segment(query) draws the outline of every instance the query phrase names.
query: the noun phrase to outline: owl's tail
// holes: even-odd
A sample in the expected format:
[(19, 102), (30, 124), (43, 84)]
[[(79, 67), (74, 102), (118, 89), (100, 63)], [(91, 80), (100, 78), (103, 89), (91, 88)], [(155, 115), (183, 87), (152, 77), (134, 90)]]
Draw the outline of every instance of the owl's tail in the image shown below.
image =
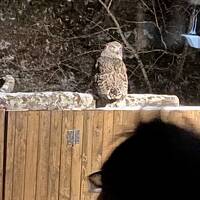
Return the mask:
[(111, 88), (109, 91), (108, 95), (108, 99), (111, 100), (118, 100), (122, 98), (123, 96), (123, 95), (119, 88)]

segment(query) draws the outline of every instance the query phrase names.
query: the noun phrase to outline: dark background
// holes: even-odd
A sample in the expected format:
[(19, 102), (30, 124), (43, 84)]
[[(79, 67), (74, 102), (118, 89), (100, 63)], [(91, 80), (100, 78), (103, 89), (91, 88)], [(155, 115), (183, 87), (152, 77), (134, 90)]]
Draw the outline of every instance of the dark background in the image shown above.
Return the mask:
[[(17, 80), (15, 91), (54, 91), (58, 90), (84, 92), (89, 89), (92, 78), (92, 72), (95, 62), (103, 48), (104, 44), (111, 41), (116, 40), (124, 44), (118, 30), (107, 12), (97, 0), (22, 0), (18, 1), (14, 0), (1, 0), (0, 5), (0, 70), (1, 76), (8, 74), (12, 74)], [(136, 51), (142, 61), (154, 93), (163, 94), (176, 94), (180, 99), (182, 104), (193, 105), (198, 105), (200, 101), (200, 61), (199, 50), (188, 47), (181, 35), (189, 31), (192, 23), (192, 14), (194, 6), (183, 0), (106, 0), (102, 1), (107, 5), (119, 23), (123, 33), (126, 39)], [(129, 93), (150, 93), (140, 68), (135, 58), (128, 48), (124, 45), (124, 61), (127, 65), (129, 80)], [(200, 33), (200, 27), (197, 31)]]

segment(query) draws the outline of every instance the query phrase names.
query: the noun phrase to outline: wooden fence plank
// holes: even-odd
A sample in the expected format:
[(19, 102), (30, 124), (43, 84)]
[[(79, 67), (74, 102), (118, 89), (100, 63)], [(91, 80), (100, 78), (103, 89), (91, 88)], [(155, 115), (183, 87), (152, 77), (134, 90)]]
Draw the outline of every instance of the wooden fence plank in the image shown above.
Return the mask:
[(3, 199), (3, 175), (4, 159), (4, 130), (5, 116), (5, 112), (4, 110), (0, 110), (0, 199)]
[(62, 120), (62, 112), (60, 111), (52, 111), (51, 114), (51, 126), (50, 145), (49, 165), (49, 170), (48, 189), (48, 200), (58, 200), (59, 190), (59, 182), (60, 162), (60, 154), (61, 140)]
[(81, 176), (81, 194), (80, 199), (83, 200), (90, 200), (91, 196), (91, 194), (88, 189), (88, 176), (91, 172), (91, 166), (92, 144), (93, 126), (94, 111), (85, 111), (84, 116), (84, 127), (83, 136), (82, 153), (82, 157)]
[(138, 110), (118, 110), (114, 111), (113, 128), (113, 149), (126, 139), (127, 137), (125, 134), (123, 137), (123, 133), (130, 132), (134, 131), (134, 130), (141, 121), (146, 122), (144, 121), (148, 121), (156, 117), (159, 117), (160, 115), (160, 111), (159, 109), (155, 110), (142, 110), (136, 109)]
[(94, 127), (93, 131), (92, 146), (92, 170), (99, 170), (101, 166), (102, 162), (102, 149), (103, 131), (103, 120), (104, 122), (103, 115), (103, 111), (98, 111), (94, 113)]
[(113, 147), (113, 126), (114, 118), (113, 120), (114, 112), (112, 111), (104, 111), (104, 115), (103, 130), (103, 139), (102, 156), (102, 162), (104, 162), (108, 157), (112, 151)]
[(13, 194), (12, 199), (15, 200), (23, 200), (24, 192), (24, 186), (25, 168), (26, 148), (26, 144), (27, 124), (27, 112), (16, 112), (16, 126), (15, 139), (14, 158), (14, 163), (13, 182)]
[(74, 111), (74, 129), (80, 131), (80, 137), (79, 144), (76, 144), (72, 146), (72, 162), (71, 179), (71, 200), (78, 200), (80, 197), (80, 186), (81, 168), (81, 164), (82, 156), (81, 158), (82, 152), (82, 144), (83, 126), (83, 117), (84, 112), (82, 111)]
[(37, 157), (38, 143), (39, 123), (39, 111), (29, 111), (28, 114), (28, 119), (27, 138), (27, 143), (26, 158), (25, 177), (25, 183), (24, 196), (24, 200), (35, 200), (36, 190), (37, 162)]
[(200, 127), (199, 123), (200, 115), (200, 110), (188, 110), (174, 109), (170, 110), (164, 109), (162, 110), (161, 111), (161, 119), (167, 122), (170, 122), (175, 124), (181, 127), (186, 128), (192, 129), (196, 131), (196, 132), (200, 134)]
[(48, 183), (48, 179), (49, 159), (49, 145), (50, 125), (50, 111), (40, 111), (40, 115), (39, 134), (38, 153), (37, 173), (37, 177), (36, 196), (36, 200), (46, 200), (47, 198)]
[(122, 119), (123, 128), (122, 133), (131, 131), (132, 132), (136, 127), (140, 121), (140, 110), (134, 110), (128, 111), (130, 110), (124, 110), (123, 113), (123, 121)]
[(122, 142), (122, 139), (120, 138), (119, 137), (120, 134), (124, 132), (124, 128), (125, 128), (123, 125), (123, 112), (125, 111), (120, 110), (117, 110), (113, 111), (113, 149), (117, 146)]
[(115, 135), (120, 134), (124, 127), (123, 126), (123, 112), (125, 111), (119, 110), (115, 110), (114, 112), (113, 110), (113, 115), (114, 119), (113, 117), (114, 123), (114, 130), (113, 130)]
[[(96, 171), (100, 169), (102, 164), (102, 150), (103, 132), (103, 125), (104, 119), (103, 112), (105, 111), (96, 111), (94, 114), (93, 136), (92, 141), (92, 171)], [(97, 194), (93, 193), (91, 195), (91, 199), (94, 200), (97, 198)]]
[(72, 146), (71, 144), (67, 144), (67, 131), (73, 129), (73, 111), (63, 111), (63, 116), (62, 133), (61, 152), (61, 157), (60, 176), (59, 197), (59, 200), (70, 200), (71, 198), (71, 171), (72, 153)]
[(137, 126), (140, 121), (140, 110), (123, 110), (119, 111), (114, 111), (113, 122), (113, 146), (112, 150), (121, 143), (127, 138), (127, 135), (125, 133), (133, 132), (133, 131)]
[(161, 112), (161, 110), (159, 109), (142, 109), (140, 112), (140, 121), (143, 122), (148, 122), (156, 118), (160, 118)]
[(16, 117), (16, 113), (14, 112), (8, 112), (8, 116), (7, 135), (7, 139), (6, 160), (6, 167), (5, 184), (5, 200), (12, 200), (13, 183), (13, 179), (14, 159), (15, 140), (15, 135), (16, 125), (15, 121)]

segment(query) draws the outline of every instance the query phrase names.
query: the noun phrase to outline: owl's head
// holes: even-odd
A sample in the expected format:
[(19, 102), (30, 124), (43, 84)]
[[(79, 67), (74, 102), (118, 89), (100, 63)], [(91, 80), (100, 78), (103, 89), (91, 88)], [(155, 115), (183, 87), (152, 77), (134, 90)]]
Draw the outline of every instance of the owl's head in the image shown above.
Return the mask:
[(104, 56), (113, 58), (117, 58), (122, 60), (122, 48), (123, 48), (121, 44), (119, 42), (115, 41), (111, 42), (110, 42), (106, 44), (104, 50), (102, 51), (101, 56)]
[(1, 78), (4, 83), (7, 82), (5, 83), (15, 84), (15, 80), (13, 76), (9, 75), (5, 75), (7, 76)]

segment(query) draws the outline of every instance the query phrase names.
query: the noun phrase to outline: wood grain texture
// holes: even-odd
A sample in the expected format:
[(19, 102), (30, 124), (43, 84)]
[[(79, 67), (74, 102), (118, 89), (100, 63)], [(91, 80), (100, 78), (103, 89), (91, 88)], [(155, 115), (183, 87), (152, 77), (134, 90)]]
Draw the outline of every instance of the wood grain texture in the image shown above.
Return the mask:
[(4, 130), (5, 116), (5, 112), (4, 110), (0, 110), (0, 199), (3, 199), (3, 178), (4, 168), (3, 170), (4, 166), (4, 148), (5, 150), (4, 143), (4, 138), (5, 140), (4, 133), (5, 133)]
[(13, 178), (13, 190), (12, 199), (15, 200), (23, 200), (24, 198), (24, 187), (25, 185), (24, 180), (25, 174), (26, 154), (26, 140), (28, 116), (27, 112), (16, 112), (16, 116), (15, 139), (14, 158)]
[(140, 120), (140, 110), (135, 110), (131, 111), (127, 110), (122, 112), (124, 113), (123, 114), (122, 118), (124, 119), (122, 119), (123, 129), (122, 131), (123, 133), (126, 132), (132, 131), (131, 132), (135, 129), (138, 124)]
[(123, 133), (125, 128), (123, 124), (123, 112), (125, 112), (120, 110), (117, 110), (113, 111), (113, 149), (117, 146), (122, 142), (121, 138), (118, 136), (121, 135)]
[[(104, 118), (103, 111), (96, 111), (94, 114), (94, 122), (93, 129), (92, 146), (92, 172), (97, 171), (101, 168), (102, 162), (102, 151), (103, 144), (102, 146), (103, 138), (103, 126)], [(91, 195), (91, 199), (94, 200), (97, 198), (97, 194), (93, 193)]]
[(81, 171), (82, 153), (82, 146), (83, 128), (83, 120), (84, 112), (82, 111), (74, 111), (74, 130), (79, 130), (80, 132), (80, 137), (79, 144), (76, 144), (72, 146), (72, 160), (71, 180), (71, 200), (77, 200), (80, 198), (80, 194), (81, 176)]
[(33, 200), (35, 200), (36, 191), (36, 187), (37, 167), (37, 154), (38, 148), (39, 124), (39, 111), (29, 111), (28, 114), (28, 119), (27, 136), (27, 140), (26, 157), (25, 176), (25, 184), (24, 195), (24, 199)]
[(13, 179), (14, 161), (15, 140), (16, 121), (16, 112), (8, 112), (8, 113), (7, 138), (6, 160), (6, 166), (5, 183), (5, 200), (12, 200), (13, 183)]
[(71, 174), (72, 156), (72, 145), (67, 143), (67, 131), (73, 129), (73, 111), (63, 111), (62, 129), (61, 144), (61, 157), (60, 176), (59, 195), (59, 200), (70, 200), (71, 198)]
[(102, 162), (104, 162), (108, 157), (112, 151), (113, 147), (113, 128), (114, 112), (112, 111), (105, 111), (104, 113), (103, 130), (103, 139), (102, 143), (103, 141), (102, 154)]
[(62, 112), (60, 111), (55, 111), (51, 112), (51, 126), (50, 145), (49, 163), (48, 180), (48, 200), (58, 200), (59, 194), (59, 184), (60, 164), (60, 159), (61, 141), (62, 121)]
[(164, 109), (166, 110), (161, 110), (161, 118), (163, 121), (170, 122), (184, 128), (193, 130), (196, 131), (200, 136), (200, 120), (199, 122), (200, 116), (200, 110), (175, 110), (177, 109), (172, 110), (168, 110)]
[(142, 109), (140, 112), (140, 119), (138, 119), (142, 122), (148, 122), (156, 118), (160, 118), (160, 116), (161, 110), (159, 109), (152, 109), (148, 110)]
[(40, 115), (39, 134), (38, 152), (37, 169), (37, 177), (36, 196), (36, 200), (45, 200), (47, 199), (48, 191), (48, 180), (49, 160), (49, 153), (50, 127), (50, 111), (40, 111)]
[(90, 200), (91, 196), (91, 193), (89, 192), (88, 183), (88, 175), (92, 172), (91, 167), (92, 157), (91, 159), (92, 153), (92, 141), (93, 129), (93, 125), (94, 111), (85, 111), (84, 116), (84, 126), (82, 148), (82, 156), (81, 175), (81, 186), (80, 199), (83, 200)]

